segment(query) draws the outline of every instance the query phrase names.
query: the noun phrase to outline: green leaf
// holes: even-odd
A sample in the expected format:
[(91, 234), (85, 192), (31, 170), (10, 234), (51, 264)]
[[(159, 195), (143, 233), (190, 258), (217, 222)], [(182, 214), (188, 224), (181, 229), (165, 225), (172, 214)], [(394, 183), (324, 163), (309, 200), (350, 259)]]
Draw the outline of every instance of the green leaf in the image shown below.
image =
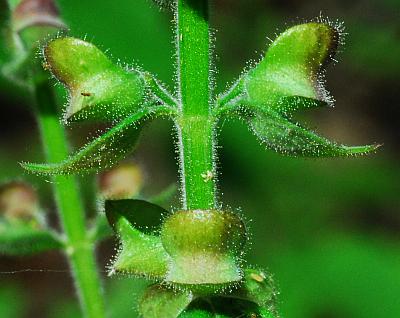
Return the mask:
[(16, 222), (10, 222), (0, 221), (0, 254), (6, 255), (17, 256), (32, 255), (38, 253), (61, 248), (62, 246), (61, 242), (57, 239), (53, 233), (45, 229), (42, 229), (32, 224), (28, 224)]
[(185, 291), (180, 291), (166, 288), (162, 286), (158, 285), (152, 285), (147, 289), (140, 302), (139, 307), (140, 312), (144, 318), (177, 318), (185, 309), (189, 305), (193, 298), (192, 293)]
[(167, 271), (168, 256), (164, 249), (160, 237), (155, 233), (160, 228), (162, 215), (167, 214), (167, 211), (158, 206), (145, 201), (139, 200), (125, 199), (127, 200), (109, 200), (105, 202), (105, 207), (106, 215), (115, 232), (117, 233), (121, 242), (121, 248), (112, 266), (112, 271), (126, 273), (160, 279), (164, 277)]
[(141, 73), (136, 70), (128, 70), (114, 64), (105, 54), (92, 44), (76, 38), (66, 37), (50, 41), (44, 49), (45, 67), (49, 69), (57, 79), (66, 85), (70, 93), (70, 100), (64, 117), (69, 120), (109, 120), (120, 119), (136, 112), (144, 102), (145, 96), (145, 84)]
[(300, 126), (299, 124), (295, 123), (272, 110), (256, 113), (255, 116), (249, 119), (249, 124), (253, 132), (264, 145), (268, 148), (284, 155), (295, 156), (320, 157), (335, 157), (342, 156), (363, 155), (375, 151), (380, 145), (355, 146), (351, 147), (337, 144), (317, 135), (313, 132)]
[(323, 80), (320, 72), (324, 65), (331, 59), (335, 52), (339, 41), (339, 31), (332, 26), (322, 23), (307, 23), (290, 28), (281, 34), (270, 46), (264, 58), (251, 70), (246, 74), (243, 79), (248, 102), (263, 109), (273, 110), (287, 114), (297, 109), (313, 107), (332, 102), (323, 85)]
[(139, 133), (137, 127), (141, 121), (152, 115), (160, 115), (168, 113), (168, 109), (160, 106), (155, 108), (143, 109), (125, 119), (105, 133), (84, 147), (61, 163), (40, 164), (28, 163), (22, 163), (21, 166), (31, 172), (51, 175), (62, 174), (71, 174), (75, 173), (97, 171), (109, 168), (128, 155), (134, 149)]
[(210, 312), (206, 310), (196, 309), (192, 310), (185, 310), (181, 315), (180, 313), (179, 318), (230, 318), (224, 315), (217, 315), (214, 313)]

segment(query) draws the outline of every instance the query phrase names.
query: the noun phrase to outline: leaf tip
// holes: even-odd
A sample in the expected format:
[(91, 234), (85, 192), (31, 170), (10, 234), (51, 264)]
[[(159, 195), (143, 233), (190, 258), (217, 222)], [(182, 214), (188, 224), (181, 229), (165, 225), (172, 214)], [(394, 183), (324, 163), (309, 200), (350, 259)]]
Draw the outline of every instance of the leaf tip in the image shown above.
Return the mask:
[(366, 155), (377, 152), (377, 150), (383, 146), (383, 143), (376, 143), (374, 144), (362, 146), (343, 146), (344, 154), (350, 156), (361, 156)]

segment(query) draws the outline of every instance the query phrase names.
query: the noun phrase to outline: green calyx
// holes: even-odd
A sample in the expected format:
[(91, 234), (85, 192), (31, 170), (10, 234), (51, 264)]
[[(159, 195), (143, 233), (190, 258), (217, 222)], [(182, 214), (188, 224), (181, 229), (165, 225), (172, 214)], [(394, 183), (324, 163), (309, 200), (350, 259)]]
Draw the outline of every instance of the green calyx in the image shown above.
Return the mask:
[(114, 65), (108, 57), (94, 45), (79, 39), (68, 37), (63, 37), (49, 42), (43, 50), (45, 61), (44, 66), (50, 70), (57, 79), (66, 85), (70, 93), (70, 100), (65, 115), (65, 119), (73, 121), (86, 119), (93, 120), (111, 120), (120, 119), (136, 112), (144, 102), (145, 92), (145, 84), (142, 76), (137, 70), (127, 70), (117, 65)]
[(167, 271), (168, 256), (164, 249), (160, 238), (156, 232), (161, 223), (161, 216), (167, 212), (158, 206), (145, 201), (125, 199), (126, 200), (107, 200), (105, 203), (105, 210), (107, 218), (120, 240), (120, 249), (118, 254), (115, 258), (111, 267), (111, 273), (117, 272), (130, 274), (138, 276), (142, 276), (153, 279), (162, 280)]
[(153, 285), (148, 287), (143, 296), (139, 304), (139, 308), (141, 315), (145, 318), (177, 318), (185, 309), (190, 303), (193, 299), (193, 293), (186, 291), (182, 291), (176, 290), (159, 285)]
[(105, 202), (105, 209), (108, 220), (121, 240), (121, 248), (111, 267), (111, 272), (119, 272), (152, 278), (158, 281), (162, 281), (174, 286), (187, 287), (186, 289), (201, 292), (215, 291), (241, 281), (243, 273), (239, 264), (243, 255), (242, 249), (247, 239), (245, 225), (235, 213), (217, 210), (199, 210), (179, 211), (166, 218), (161, 226), (161, 217), (168, 213), (163, 209), (146, 201), (127, 199), (125, 200), (109, 200)]
[[(290, 28), (281, 34), (269, 47), (264, 57), (256, 66), (246, 74), (244, 79), (246, 92), (251, 103), (284, 113), (291, 111), (295, 108), (302, 108), (318, 105), (318, 101), (329, 103), (329, 97), (323, 86), (320, 72), (323, 67), (335, 53), (339, 39), (339, 33), (334, 27), (321, 23), (307, 23)], [(298, 97), (296, 102), (290, 102), (294, 97)]]
[(163, 284), (157, 284), (149, 286), (145, 292), (139, 304), (139, 308), (141, 315), (145, 318), (156, 318), (160, 317), (167, 318), (213, 318), (217, 317), (222, 318), (244, 317), (251, 318), (275, 318), (279, 317), (276, 307), (276, 292), (272, 278), (267, 272), (261, 270), (251, 269), (245, 269), (243, 272), (243, 278), (235, 287), (225, 291), (199, 292), (195, 289), (190, 290), (176, 285), (170, 286)]
[(332, 60), (340, 41), (340, 29), (325, 23), (313, 22), (291, 27), (278, 36), (276, 40), (272, 42), (261, 61), (243, 75), (227, 93), (219, 97), (217, 101), (218, 114), (228, 113), (244, 119), (254, 134), (267, 148), (287, 156), (326, 157), (333, 157), (363, 155), (376, 150), (380, 145), (356, 146), (352, 147), (339, 144), (321, 136), (295, 122), (292, 117), (295, 111), (334, 104), (324, 85), (323, 69)]
[(240, 217), (233, 213), (219, 210), (182, 210), (171, 215), (162, 226), (161, 237), (163, 245), (171, 259), (165, 280), (169, 283), (193, 286), (197, 285), (222, 286), (239, 281), (243, 275), (240, 266), (240, 258), (242, 254), (242, 248), (247, 239), (245, 226)]

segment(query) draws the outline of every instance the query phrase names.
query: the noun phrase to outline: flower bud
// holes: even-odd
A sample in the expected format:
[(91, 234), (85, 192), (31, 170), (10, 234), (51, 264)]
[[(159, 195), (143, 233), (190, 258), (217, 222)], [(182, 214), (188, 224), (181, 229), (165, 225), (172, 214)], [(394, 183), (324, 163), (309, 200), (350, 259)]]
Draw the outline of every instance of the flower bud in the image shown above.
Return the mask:
[(0, 215), (6, 219), (11, 221), (16, 220), (21, 220), (26, 221), (34, 219), (34, 217), (38, 210), (38, 200), (37, 195), (34, 189), (29, 185), (25, 183), (16, 181), (4, 184), (0, 186)]
[(18, 32), (23, 41), (28, 47), (32, 47), (37, 41), (41, 41), (44, 39), (50, 34), (54, 33), (61, 29), (65, 29), (66, 27), (60, 18), (58, 9), (53, 0), (21, 0), (14, 10), (13, 19), (14, 29)]
[(118, 166), (101, 174), (99, 178), (99, 184), (101, 196), (105, 199), (109, 200), (113, 200), (128, 199), (138, 196), (143, 186), (143, 174), (141, 169), (138, 165), (131, 163), (125, 163)]
[(171, 257), (171, 261), (169, 265), (169, 269), (165, 280), (168, 282), (186, 285), (211, 285), (217, 287), (216, 285), (226, 285), (240, 280), (242, 275), (241, 269), (239, 265), (240, 261), (240, 257), (243, 253), (242, 249), (246, 241), (246, 230), (245, 225), (238, 215), (231, 212), (216, 210), (183, 210), (175, 213), (169, 217), (163, 225), (161, 232), (161, 237), (164, 248)]

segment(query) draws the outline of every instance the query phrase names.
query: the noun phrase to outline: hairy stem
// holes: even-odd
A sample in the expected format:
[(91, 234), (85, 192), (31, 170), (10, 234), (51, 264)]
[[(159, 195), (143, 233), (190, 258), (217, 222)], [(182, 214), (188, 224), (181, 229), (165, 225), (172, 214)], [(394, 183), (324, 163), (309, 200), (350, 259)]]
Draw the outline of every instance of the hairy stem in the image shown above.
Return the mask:
[(215, 146), (214, 129), (215, 123), (211, 115), (211, 101), (210, 42), (208, 12), (208, 0), (176, 0), (176, 37), (178, 56), (178, 79), (180, 115), (177, 121), (177, 127), (179, 138), (179, 150), (180, 154), (182, 191), (184, 209), (207, 209), (216, 207), (216, 171), (214, 153)]
[[(102, 291), (97, 271), (93, 244), (90, 239), (85, 223), (85, 215), (81, 197), (78, 188), (78, 184), (76, 178), (72, 176), (53, 176), (52, 183), (59, 215), (65, 235), (66, 253), (75, 281), (75, 285), (78, 293), (85, 317), (94, 318), (99, 318), (104, 317), (104, 308), (102, 296)], [(44, 147), (46, 158), (48, 162), (59, 162), (65, 159), (68, 154), (68, 146), (64, 129), (60, 122), (54, 99), (54, 93), (50, 85), (47, 81), (42, 81), (35, 84), (35, 94), (36, 100), (37, 118), (41, 133), (42, 141)]]

